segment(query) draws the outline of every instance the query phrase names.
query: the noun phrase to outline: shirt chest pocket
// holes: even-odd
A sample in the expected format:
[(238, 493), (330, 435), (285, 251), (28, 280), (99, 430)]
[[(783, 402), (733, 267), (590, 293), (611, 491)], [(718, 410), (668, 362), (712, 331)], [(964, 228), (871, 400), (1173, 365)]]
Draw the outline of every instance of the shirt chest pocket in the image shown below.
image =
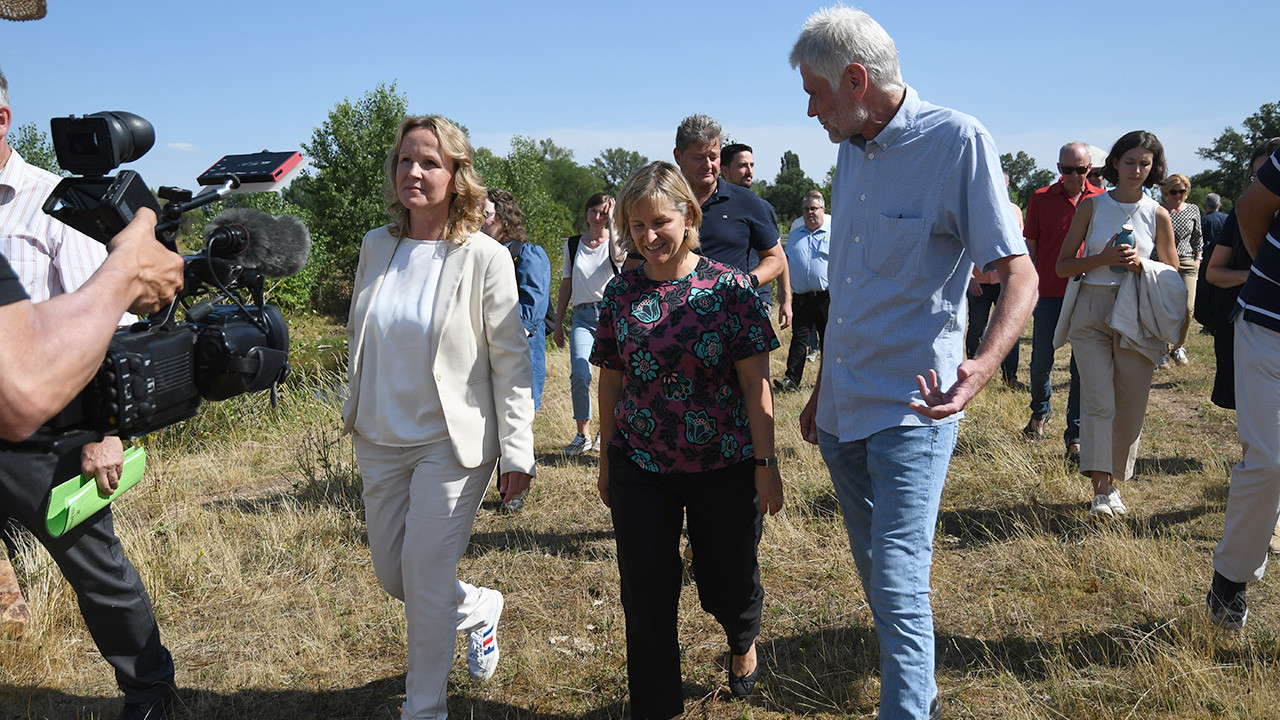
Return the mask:
[(877, 215), (872, 225), (872, 237), (863, 241), (863, 256), (866, 267), (877, 275), (894, 280), (909, 281), (920, 276), (927, 261), (928, 227), (923, 218), (894, 218)]

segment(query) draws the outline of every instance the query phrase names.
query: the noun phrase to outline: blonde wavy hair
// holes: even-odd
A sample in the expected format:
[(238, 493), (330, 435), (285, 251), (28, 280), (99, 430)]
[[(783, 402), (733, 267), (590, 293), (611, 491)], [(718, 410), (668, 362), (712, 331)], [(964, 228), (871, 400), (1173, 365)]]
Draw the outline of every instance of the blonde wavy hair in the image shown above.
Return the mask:
[(668, 161), (655, 161), (639, 169), (630, 179), (620, 193), (614, 210), (615, 224), (622, 236), (620, 244), (628, 253), (637, 250), (630, 233), (630, 215), (642, 203), (650, 202), (657, 206), (664, 202), (677, 212), (684, 214), (688, 221), (688, 231), (682, 244), (689, 250), (697, 249), (700, 245), (698, 230), (702, 217), (702, 212), (686, 179), (678, 167)]
[(1180, 185), (1186, 187), (1189, 191), (1191, 187), (1191, 183), (1186, 175), (1179, 173), (1168, 176), (1161, 184), (1162, 192), (1167, 192)]
[(456, 244), (463, 244), (470, 234), (480, 230), (483, 224), (483, 212), (486, 189), (474, 167), (472, 147), (466, 135), (452, 122), (440, 115), (407, 116), (400, 124), (384, 166), (385, 175), (384, 196), (392, 221), (389, 228), (391, 236), (400, 237), (407, 230), (409, 221), (408, 210), (401, 202), (396, 184), (396, 168), (405, 135), (420, 128), (429, 130), (436, 136), (443, 154), (451, 160), (455, 167), (453, 176), (454, 186), (444, 233), (446, 239)]

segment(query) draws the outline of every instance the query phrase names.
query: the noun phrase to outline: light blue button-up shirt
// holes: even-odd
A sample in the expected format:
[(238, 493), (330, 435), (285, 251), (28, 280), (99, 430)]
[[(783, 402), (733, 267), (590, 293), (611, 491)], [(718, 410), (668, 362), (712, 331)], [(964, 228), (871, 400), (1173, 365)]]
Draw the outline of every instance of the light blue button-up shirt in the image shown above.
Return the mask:
[(792, 291), (796, 293), (806, 293), (828, 290), (829, 226), (825, 223), (819, 229), (811, 231), (803, 223), (790, 231), (785, 249)]
[(871, 141), (855, 138), (840, 144), (832, 192), (834, 208), (829, 265), (830, 304), (817, 415), (818, 427), (844, 441), (860, 440), (888, 427), (929, 425), (958, 421), (960, 413), (936, 422), (913, 411), (907, 404), (921, 398), (915, 377), (936, 369), (942, 389), (954, 385), (963, 356), (966, 287), (975, 263), (986, 272), (997, 259), (1028, 252), (1009, 205), (995, 143), (983, 126), (971, 116), (920, 101), (915, 91), (907, 87), (903, 104), (887, 126)]

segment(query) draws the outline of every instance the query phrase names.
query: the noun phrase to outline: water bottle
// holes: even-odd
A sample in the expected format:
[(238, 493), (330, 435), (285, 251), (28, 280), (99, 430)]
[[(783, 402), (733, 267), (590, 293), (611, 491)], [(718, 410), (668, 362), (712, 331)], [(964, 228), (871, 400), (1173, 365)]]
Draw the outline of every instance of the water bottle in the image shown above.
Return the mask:
[[(1131, 224), (1127, 223), (1122, 226), (1122, 229), (1117, 238), (1114, 244), (1117, 246), (1124, 245), (1134, 246), (1135, 242), (1134, 233), (1134, 229)], [(1110, 268), (1112, 272), (1119, 273), (1127, 272), (1126, 268), (1121, 266), (1111, 265)]]

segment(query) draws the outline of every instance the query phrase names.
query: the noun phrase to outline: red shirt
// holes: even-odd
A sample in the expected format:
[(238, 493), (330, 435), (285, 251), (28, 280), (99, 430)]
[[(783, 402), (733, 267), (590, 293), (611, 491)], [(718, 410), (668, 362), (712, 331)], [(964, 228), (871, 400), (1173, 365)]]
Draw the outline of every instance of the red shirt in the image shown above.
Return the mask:
[(1059, 277), (1055, 268), (1062, 244), (1070, 226), (1080, 199), (1103, 194), (1103, 190), (1086, 182), (1080, 198), (1074, 201), (1067, 196), (1060, 180), (1049, 186), (1036, 190), (1029, 199), (1023, 233), (1025, 238), (1036, 242), (1035, 263), (1039, 278), (1039, 296), (1044, 297), (1063, 297), (1068, 279)]

